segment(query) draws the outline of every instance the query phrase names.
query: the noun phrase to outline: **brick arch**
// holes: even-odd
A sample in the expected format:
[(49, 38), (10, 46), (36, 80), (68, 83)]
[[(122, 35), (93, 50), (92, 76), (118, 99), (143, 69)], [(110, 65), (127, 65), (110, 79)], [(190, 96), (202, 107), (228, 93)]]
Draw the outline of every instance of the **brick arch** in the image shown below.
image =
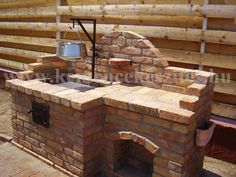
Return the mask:
[[(139, 64), (150, 64), (161, 67), (165, 67), (168, 66), (168, 62), (161, 53), (158, 48), (157, 48), (146, 38), (134, 32), (128, 31), (113, 31), (113, 32), (106, 34), (98, 40), (97, 41), (96, 51), (99, 58), (107, 59), (114, 58), (118, 58), (129, 59), (133, 62)], [(124, 41), (124, 45), (119, 45), (119, 39), (123, 39)]]
[(119, 132), (106, 133), (105, 135), (106, 139), (113, 140), (129, 140), (141, 145), (148, 151), (153, 154), (156, 154), (159, 149), (159, 148), (156, 144), (144, 137), (135, 133), (131, 132), (123, 131), (121, 131)]

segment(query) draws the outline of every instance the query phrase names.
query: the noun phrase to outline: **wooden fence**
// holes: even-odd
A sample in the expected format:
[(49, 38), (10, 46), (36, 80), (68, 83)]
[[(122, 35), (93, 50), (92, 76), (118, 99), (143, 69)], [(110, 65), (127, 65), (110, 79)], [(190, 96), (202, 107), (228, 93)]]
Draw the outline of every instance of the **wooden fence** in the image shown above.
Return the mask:
[[(56, 49), (57, 37), (64, 35), (65, 31), (69, 30), (68, 26), (71, 16), (76, 16), (90, 18), (94, 18), (98, 19), (97, 34), (98, 39), (101, 35), (114, 30), (128, 30), (137, 32), (147, 37), (165, 54), (172, 65), (190, 68), (200, 68), (207, 71), (217, 72), (219, 80), (215, 88), (215, 95), (213, 107), (213, 113), (219, 115), (231, 118), (236, 119), (236, 0), (128, 0), (33, 0), (1, 0), (0, 5), (0, 66), (22, 70), (27, 68), (27, 64), (32, 63), (37, 61), (38, 56), (50, 53), (55, 53)], [(71, 39), (76, 39), (76, 34), (69, 32), (67, 37)], [(91, 33), (93, 27), (89, 24), (85, 25)], [(83, 40), (87, 40), (84, 34), (82, 35)], [(231, 81), (225, 81), (226, 78)]]

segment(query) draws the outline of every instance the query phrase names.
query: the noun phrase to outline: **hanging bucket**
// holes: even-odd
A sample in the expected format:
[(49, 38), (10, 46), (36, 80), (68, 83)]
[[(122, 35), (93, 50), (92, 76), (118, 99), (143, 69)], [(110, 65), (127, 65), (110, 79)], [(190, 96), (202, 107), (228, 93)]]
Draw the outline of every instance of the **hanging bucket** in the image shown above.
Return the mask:
[(65, 33), (64, 38), (64, 39), (59, 41), (58, 43), (57, 50), (57, 57), (67, 60), (71, 60), (75, 59), (86, 58), (87, 56), (87, 50), (86, 45), (85, 43), (81, 41), (81, 37), (79, 33), (79, 32), (76, 31), (77, 34), (79, 38), (79, 41), (67, 40), (65, 40), (65, 39), (67, 32)]

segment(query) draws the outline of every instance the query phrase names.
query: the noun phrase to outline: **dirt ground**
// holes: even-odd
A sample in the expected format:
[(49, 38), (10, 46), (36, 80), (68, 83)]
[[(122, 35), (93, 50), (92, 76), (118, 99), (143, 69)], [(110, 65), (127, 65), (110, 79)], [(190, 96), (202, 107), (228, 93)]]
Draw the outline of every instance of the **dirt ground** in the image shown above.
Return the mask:
[(0, 90), (0, 134), (5, 134), (11, 136), (12, 136), (11, 119), (10, 112), (11, 114), (10, 109), (10, 104), (9, 106), (10, 98), (10, 94), (7, 92), (3, 90)]
[[(208, 157), (205, 157), (204, 164), (204, 173), (203, 177), (236, 177), (236, 164), (231, 164), (223, 161)], [(0, 90), (0, 134), (3, 133), (3, 134), (12, 135), (11, 120), (9, 105), (10, 99), (10, 94), (7, 92), (3, 90)]]

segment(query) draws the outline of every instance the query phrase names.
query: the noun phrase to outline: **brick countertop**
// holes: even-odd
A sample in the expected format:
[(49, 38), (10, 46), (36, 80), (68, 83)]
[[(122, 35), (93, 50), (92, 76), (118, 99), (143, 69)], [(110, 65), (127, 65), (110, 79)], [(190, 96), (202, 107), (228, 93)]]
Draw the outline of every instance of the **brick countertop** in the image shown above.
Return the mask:
[(93, 107), (104, 104), (108, 106), (114, 107), (156, 117), (166, 119), (185, 124), (189, 124), (194, 118), (194, 113), (193, 111), (194, 107), (199, 106), (204, 103), (200, 103), (198, 97), (177, 93), (161, 90), (140, 86), (119, 85), (115, 85), (104, 87), (95, 88), (84, 92), (56, 85), (52, 85), (35, 80), (29, 81), (24, 81), (17, 79), (12, 80), (8, 80), (6, 86), (9, 88), (31, 95), (41, 98), (46, 101), (50, 101), (58, 104), (62, 104), (66, 106), (69, 106), (80, 111), (85, 111)]

